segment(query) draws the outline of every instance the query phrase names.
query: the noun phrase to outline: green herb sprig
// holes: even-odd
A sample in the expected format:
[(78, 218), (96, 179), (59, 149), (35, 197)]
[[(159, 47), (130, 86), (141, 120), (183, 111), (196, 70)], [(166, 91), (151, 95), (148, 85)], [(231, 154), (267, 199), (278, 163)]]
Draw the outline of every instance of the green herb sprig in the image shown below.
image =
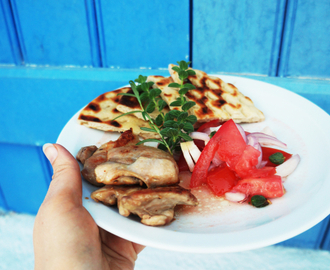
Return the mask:
[[(169, 84), (169, 87), (178, 88), (180, 96), (169, 106), (180, 107), (165, 114), (163, 110), (167, 104), (160, 96), (161, 90), (157, 88), (151, 88), (155, 84), (152, 82), (147, 82), (147, 77), (141, 75), (133, 81), (129, 81), (133, 92), (133, 94), (127, 93), (121, 93), (118, 95), (123, 95), (135, 97), (138, 101), (141, 109), (123, 114), (115, 119), (128, 114), (141, 113), (143, 117), (149, 124), (149, 128), (141, 127), (140, 128), (145, 131), (158, 133), (160, 139), (146, 139), (137, 143), (140, 144), (147, 142), (155, 142), (159, 143), (158, 148), (168, 151), (172, 155), (179, 147), (180, 142), (193, 140), (188, 134), (195, 130), (193, 126), (197, 120), (196, 116), (188, 114), (188, 110), (193, 107), (196, 103), (192, 101), (187, 101), (185, 95), (189, 90), (196, 89), (193, 85), (185, 82), (189, 75), (195, 75), (194, 71), (188, 68), (190, 62), (181, 61), (176, 63), (180, 66), (174, 66), (172, 69), (178, 73), (181, 83), (173, 83)], [(159, 113), (156, 118), (152, 118), (151, 115), (156, 109)]]

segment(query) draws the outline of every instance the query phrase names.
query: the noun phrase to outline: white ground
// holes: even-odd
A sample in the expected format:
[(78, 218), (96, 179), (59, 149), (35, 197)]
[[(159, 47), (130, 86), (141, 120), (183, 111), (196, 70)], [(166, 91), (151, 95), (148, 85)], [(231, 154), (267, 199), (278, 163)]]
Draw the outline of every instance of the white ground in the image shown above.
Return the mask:
[[(136, 270), (147, 270), (152, 269), (165, 270), (185, 270), (222, 269), (229, 270), (233, 269), (238, 270), (242, 269), (246, 270), (265, 269), (288, 269), (292, 270), (297, 269), (306, 269), (311, 270), (326, 269), (330, 269), (330, 253), (326, 251), (321, 251), (291, 248), (276, 246), (269, 247), (256, 250), (237, 253), (223, 254), (191, 254), (165, 251), (147, 247), (139, 256), (136, 265)], [(0, 269), (21, 270), (32, 270), (34, 267), (34, 260), (32, 239), (32, 235), (34, 220), (34, 216), (9, 212), (4, 212), (0, 210)]]

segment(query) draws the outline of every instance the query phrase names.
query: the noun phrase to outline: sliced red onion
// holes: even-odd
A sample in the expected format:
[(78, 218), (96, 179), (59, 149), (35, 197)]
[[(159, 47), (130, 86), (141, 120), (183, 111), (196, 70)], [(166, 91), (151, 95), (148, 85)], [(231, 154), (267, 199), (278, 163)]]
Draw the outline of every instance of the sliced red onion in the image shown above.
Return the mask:
[(229, 192), (225, 193), (225, 196), (226, 200), (233, 202), (240, 203), (244, 202), (247, 198), (246, 194), (238, 192), (230, 191), (232, 192)]
[(262, 150), (260, 145), (257, 139), (253, 136), (249, 136), (250, 134), (247, 137), (247, 144), (250, 145), (260, 152), (260, 154), (258, 158), (258, 165), (257, 163), (256, 168), (262, 168)]
[(237, 127), (243, 138), (246, 143), (247, 141), (247, 139), (246, 134), (243, 128), (241, 128), (243, 127), (238, 124), (236, 124)]
[(213, 164), (216, 166), (220, 166), (224, 161), (221, 160), (217, 152), (216, 152), (212, 161), (212, 165)]
[(282, 177), (282, 178), (286, 177), (292, 173), (296, 168), (298, 165), (300, 161), (300, 157), (297, 153), (296, 155), (294, 155), (289, 159), (280, 165), (276, 167), (276, 175), (278, 175)]
[(196, 139), (206, 141), (206, 142), (210, 140), (210, 138), (207, 133), (201, 132), (199, 132), (195, 131), (197, 132), (192, 132), (191, 131), (190, 136), (192, 139)]
[(267, 163), (267, 161), (261, 161), (259, 167), (256, 168), (260, 169), (263, 168), (263, 166), (264, 168)]
[(284, 143), (280, 141), (276, 138), (272, 136), (259, 132), (255, 132), (247, 135), (247, 137), (251, 136), (255, 137), (262, 146), (267, 146), (271, 145), (276, 146), (283, 148), (287, 148), (287, 145)]

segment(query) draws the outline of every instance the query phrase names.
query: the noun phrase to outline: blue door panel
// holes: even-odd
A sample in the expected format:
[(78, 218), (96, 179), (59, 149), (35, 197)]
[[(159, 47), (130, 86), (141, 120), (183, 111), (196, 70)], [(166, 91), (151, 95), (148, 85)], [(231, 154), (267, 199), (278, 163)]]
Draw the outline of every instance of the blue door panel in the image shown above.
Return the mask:
[(250, 73), (270, 75), (276, 75), (277, 66), (285, 7), (285, 0), (273, 1), (246, 1), (206, 0), (206, 1), (193, 1), (193, 56), (192, 58), (194, 67), (209, 72)]
[(329, 12), (330, 14), (330, 1), (326, 0), (313, 1), (305, 0), (301, 1), (295, 0), (288, 0), (288, 9), (283, 40), (283, 47), (282, 51), (279, 75), (282, 76), (307, 77), (330, 77), (330, 41), (329, 37), (330, 21)]
[(321, 248), (322, 242), (326, 234), (328, 225), (329, 223), (329, 217), (328, 217), (310, 229), (303, 233), (286, 241), (279, 243), (279, 245), (294, 247), (300, 247), (304, 248), (317, 249)]
[(18, 44), (16, 32), (12, 16), (9, 5), (8, 0), (2, 0), (0, 3), (0, 60), (0, 64), (21, 64), (19, 44)]
[(90, 12), (85, 9), (91, 5), (85, 5), (85, 1), (72, 1), (60, 0), (54, 1), (50, 0), (40, 1), (28, 0), (22, 1), (12, 0), (11, 2), (23, 55), (25, 64), (50, 65), (65, 65), (90, 66), (97, 63), (93, 58), (98, 43), (90, 40), (96, 38), (95, 30), (93, 27), (93, 22), (89, 23), (91, 17)]
[(48, 188), (48, 184), (49, 174), (45, 175), (45, 168), (43, 168), (43, 164), (40, 159), (40, 147), (1, 143), (0, 146), (1, 151), (0, 160), (0, 169), (2, 173), (2, 177), (0, 179), (0, 183), (8, 208), (14, 211), (21, 212), (25, 212), (34, 214), (38, 211), (39, 207), (43, 200)]
[(119, 1), (97, 0), (96, 5), (102, 60), (105, 67), (120, 68), (167, 68), (169, 63), (176, 63), (176, 61), (185, 60), (189, 59), (189, 0), (179, 1), (172, 0), (168, 1), (157, 0), (153, 1), (144, 0), (140, 1)]
[(36, 145), (41, 145), (47, 142), (55, 142), (60, 132), (69, 119), (80, 109), (99, 95), (105, 92), (114, 90), (122, 86), (127, 85), (129, 80), (134, 80), (140, 74), (146, 75), (153, 74), (161, 75), (168, 72), (161, 71), (139, 70), (128, 72), (115, 72), (91, 70), (93, 69), (79, 71), (71, 70), (59, 70), (55, 69), (52, 73), (47, 70), (23, 69), (25, 70), (7, 69), (0, 70), (0, 114), (7, 117), (0, 117), (0, 142), (14, 143)]
[(2, 192), (1, 184), (0, 187), (0, 211), (1, 209), (8, 210), (7, 204), (5, 200), (3, 190)]

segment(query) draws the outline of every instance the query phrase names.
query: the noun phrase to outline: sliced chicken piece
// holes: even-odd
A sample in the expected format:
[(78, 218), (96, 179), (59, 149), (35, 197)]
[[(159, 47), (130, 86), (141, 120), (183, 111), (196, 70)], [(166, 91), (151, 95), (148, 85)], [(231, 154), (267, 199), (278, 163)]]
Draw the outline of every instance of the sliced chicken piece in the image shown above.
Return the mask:
[(178, 167), (173, 157), (168, 153), (162, 150), (152, 147), (141, 145), (130, 145), (110, 150), (107, 153), (107, 157), (108, 161), (99, 165), (95, 169), (96, 181), (108, 185), (112, 185), (119, 177), (131, 177), (136, 178), (144, 182), (149, 187), (153, 187), (171, 185), (177, 184), (179, 181), (178, 172)]
[(141, 187), (131, 186), (105, 186), (95, 191), (91, 194), (91, 198), (95, 201), (104, 203), (106, 205), (116, 205), (117, 203), (117, 199), (119, 199), (123, 196), (129, 195), (132, 192), (137, 191), (141, 189)]
[(94, 145), (90, 146), (82, 147), (79, 151), (76, 157), (76, 159), (82, 163), (84, 165), (86, 160), (93, 155), (96, 150), (98, 149), (97, 146)]
[(190, 191), (180, 187), (181, 186), (173, 186), (169, 187), (159, 187), (152, 189), (143, 189), (132, 192), (118, 199), (118, 203), (119, 213), (124, 216), (128, 216), (132, 213), (137, 215), (141, 218), (141, 222), (146, 225), (153, 226), (160, 226), (168, 224), (173, 220), (174, 214), (174, 209), (176, 205), (187, 205), (194, 206), (198, 205), (196, 197), (190, 193)]
[(76, 156), (77, 160), (81, 161), (84, 166), (83, 170), (81, 172), (83, 176), (87, 181), (96, 186), (101, 186), (105, 185), (96, 181), (95, 169), (98, 165), (107, 161), (107, 152), (112, 149), (120, 147), (127, 145), (134, 145), (139, 142), (139, 138), (131, 132), (133, 130), (128, 130), (121, 134), (121, 136), (115, 141), (110, 141), (100, 146), (90, 157), (86, 159), (87, 155), (86, 153), (89, 152), (89, 153), (94, 149), (92, 145), (86, 149), (82, 148)]

